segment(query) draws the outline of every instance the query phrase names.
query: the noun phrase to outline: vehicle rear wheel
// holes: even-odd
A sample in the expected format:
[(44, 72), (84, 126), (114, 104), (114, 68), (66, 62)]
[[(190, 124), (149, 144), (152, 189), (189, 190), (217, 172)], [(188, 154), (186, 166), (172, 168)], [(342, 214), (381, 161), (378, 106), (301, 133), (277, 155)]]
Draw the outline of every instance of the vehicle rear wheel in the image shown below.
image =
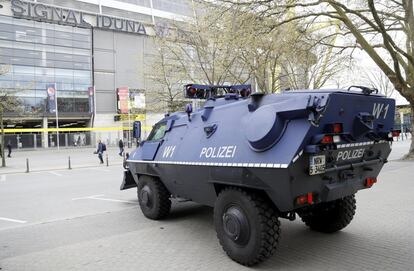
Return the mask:
[(229, 257), (242, 265), (251, 266), (263, 261), (273, 255), (277, 247), (280, 234), (280, 223), (275, 211), (269, 202), (254, 193), (249, 193), (240, 189), (234, 188), (227, 188), (220, 193), (216, 201), (214, 209), (214, 223), (218, 238), (222, 247)]
[(138, 183), (137, 187), (138, 187), (137, 191), (139, 204), (142, 211), (144, 215), (148, 218), (155, 220), (159, 220), (165, 218), (169, 214), (171, 206), (170, 194), (162, 182), (158, 179), (154, 177), (148, 176), (141, 176)]
[(352, 195), (330, 202), (321, 203), (312, 207), (312, 208), (305, 212), (299, 214), (301, 217), (303, 222), (313, 230), (326, 233), (333, 233), (338, 231), (346, 227), (352, 220), (355, 214), (356, 204), (355, 195)]

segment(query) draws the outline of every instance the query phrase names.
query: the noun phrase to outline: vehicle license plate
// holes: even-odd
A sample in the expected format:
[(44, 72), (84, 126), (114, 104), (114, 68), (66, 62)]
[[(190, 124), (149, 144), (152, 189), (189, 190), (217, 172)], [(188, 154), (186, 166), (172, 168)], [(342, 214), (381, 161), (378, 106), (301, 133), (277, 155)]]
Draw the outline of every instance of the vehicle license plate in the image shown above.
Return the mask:
[(311, 156), (310, 158), (309, 175), (313, 175), (320, 174), (325, 172), (325, 159), (326, 161), (325, 155), (319, 155), (315, 156)]

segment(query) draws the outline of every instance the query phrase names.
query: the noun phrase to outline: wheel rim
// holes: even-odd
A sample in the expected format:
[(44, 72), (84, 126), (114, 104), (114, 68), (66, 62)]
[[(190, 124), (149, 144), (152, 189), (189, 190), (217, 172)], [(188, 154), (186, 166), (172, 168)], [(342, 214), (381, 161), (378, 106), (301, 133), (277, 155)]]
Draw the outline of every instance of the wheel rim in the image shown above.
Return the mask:
[(226, 236), (234, 242), (239, 245), (244, 245), (248, 242), (250, 235), (250, 228), (249, 223), (247, 217), (244, 213), (239, 207), (235, 206), (230, 206), (224, 213), (222, 219), (223, 228)]
[(149, 186), (146, 185), (141, 189), (140, 194), (140, 201), (142, 204), (143, 205), (148, 208), (151, 208), (153, 204), (153, 194)]

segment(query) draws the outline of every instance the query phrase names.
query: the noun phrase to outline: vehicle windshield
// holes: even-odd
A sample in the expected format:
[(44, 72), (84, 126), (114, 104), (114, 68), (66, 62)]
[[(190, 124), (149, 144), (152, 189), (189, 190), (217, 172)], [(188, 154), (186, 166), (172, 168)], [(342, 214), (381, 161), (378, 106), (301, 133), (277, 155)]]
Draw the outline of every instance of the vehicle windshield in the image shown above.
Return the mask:
[(166, 122), (162, 122), (164, 123), (159, 123), (154, 126), (150, 134), (147, 139), (149, 141), (155, 141), (160, 140), (164, 137), (166, 129)]

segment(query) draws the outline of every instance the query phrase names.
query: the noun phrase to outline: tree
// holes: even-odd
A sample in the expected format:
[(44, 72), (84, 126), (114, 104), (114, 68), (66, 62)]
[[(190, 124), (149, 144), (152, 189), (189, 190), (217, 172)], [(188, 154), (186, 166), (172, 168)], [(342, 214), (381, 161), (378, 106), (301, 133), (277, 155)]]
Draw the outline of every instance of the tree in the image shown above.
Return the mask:
[(151, 59), (148, 59), (150, 68), (148, 73), (146, 75), (146, 79), (150, 82), (148, 90), (152, 93), (153, 100), (147, 101), (152, 111), (161, 112), (166, 110), (168, 112), (173, 112), (178, 110), (182, 110), (183, 106), (182, 95), (182, 87), (185, 82), (186, 74), (181, 65), (178, 64), (173, 55), (169, 52), (168, 47), (164, 46), (161, 39), (155, 41), (157, 49)]
[(387, 97), (392, 97), (393, 94), (395, 89), (391, 82), (385, 74), (380, 70), (374, 70), (372, 71), (364, 71), (363, 74), (363, 79), (365, 80), (366, 84), (376, 89), (382, 94)]
[[(5, 150), (5, 141), (4, 118), (4, 114), (8, 112), (16, 112), (19, 108), (21, 104), (19, 100), (15, 95), (17, 91), (16, 90), (12, 90), (0, 89), (0, 142), (2, 162), (2, 167), (6, 167)], [(9, 73), (11, 69), (11, 65), (0, 65), (0, 76)]]
[[(153, 65), (158, 71), (165, 62), (164, 68), (173, 64), (180, 75), (181, 82), (199, 82), (214, 85), (226, 83), (237, 83), (241, 84), (249, 82), (265, 93), (277, 92), (285, 88), (295, 89), (313, 86), (322, 87), (339, 69), (331, 68), (340, 62), (337, 54), (333, 53), (322, 44), (311, 42), (309, 33), (302, 29), (307, 26), (298, 25), (295, 21), (282, 28), (273, 28), (272, 21), (261, 17), (251, 12), (245, 12), (241, 9), (229, 9), (223, 12), (220, 7), (208, 4), (201, 7), (196, 7), (195, 10), (202, 10), (203, 14), (197, 14), (192, 24), (175, 24), (159, 28), (157, 32), (157, 43), (163, 56), (158, 56), (158, 61), (154, 61)], [(171, 97), (171, 88), (166, 86), (172, 82), (166, 82), (166, 76), (157, 81), (165, 85), (167, 90), (163, 93)], [(330, 56), (319, 62), (315, 55), (325, 53)], [(165, 72), (158, 72), (159, 76)]]
[[(219, 0), (220, 3), (231, 7), (254, 11), (259, 15), (274, 20), (274, 29), (293, 21), (308, 22), (313, 22), (331, 20), (339, 20), (340, 24), (340, 33), (325, 33), (326, 39), (334, 35), (340, 35), (343, 44), (335, 47), (346, 50), (358, 48), (364, 51), (387, 77), (399, 93), (410, 103), (412, 115), (414, 115), (414, 15), (413, 0), (372, 0), (362, 1), (328, 0), (286, 0), (282, 1), (262, 0), (246, 0), (242, 1), (228, 0)], [(413, 137), (407, 157), (414, 157), (414, 139)], [(294, 8), (295, 13), (291, 15)], [(412, 125), (414, 126), (414, 117)]]

